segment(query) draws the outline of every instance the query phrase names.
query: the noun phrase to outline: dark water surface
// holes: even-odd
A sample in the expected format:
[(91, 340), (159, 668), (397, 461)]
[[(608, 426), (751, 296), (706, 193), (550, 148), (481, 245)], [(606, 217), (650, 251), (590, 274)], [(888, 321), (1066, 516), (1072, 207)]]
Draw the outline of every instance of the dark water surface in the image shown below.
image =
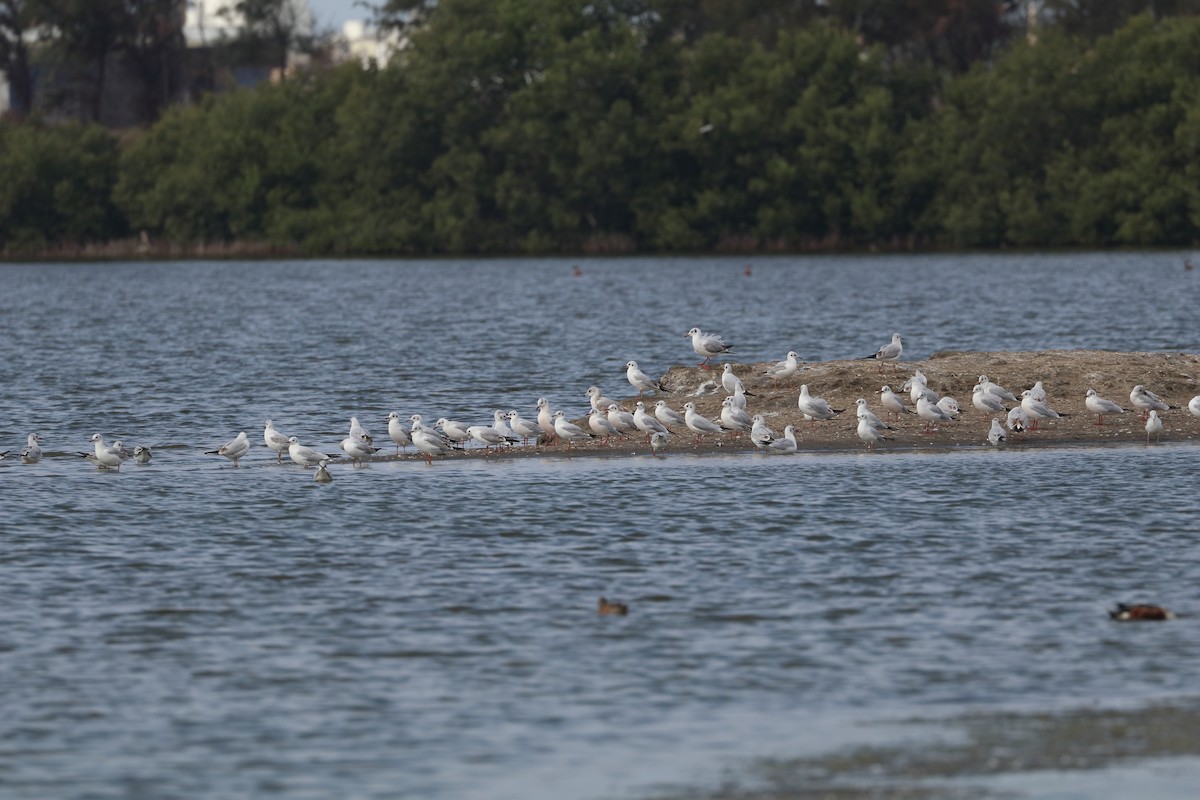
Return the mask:
[[(244, 430), (259, 445), (263, 419), (333, 453), (353, 413), (381, 439), (388, 411), (486, 421), (494, 407), (531, 412), (539, 395), (579, 415), (592, 382), (616, 397), (626, 393), (622, 364), (634, 357), (653, 375), (694, 358), (682, 333), (695, 324), (741, 344), (739, 361), (865, 355), (900, 330), (913, 359), (944, 349), (1200, 350), (1199, 274), (1182, 270), (1182, 253), (914, 257), (583, 261), (577, 278), (566, 261), (0, 265), (5, 310), (0, 349), (0, 450), (19, 450), (32, 429), (45, 436), (43, 462), (0, 461), (0, 797), (635, 798), (663, 784), (704, 783), (754, 758), (805, 756), (881, 737), (880, 720), (987, 712), (1193, 705), (1200, 685), (1200, 559), (1195, 444), (906, 453), (560, 458), (335, 466), (330, 486), (257, 446), (240, 469), (204, 453)], [(74, 456), (93, 432), (156, 448), (152, 464), (102, 473)], [(1116, 600), (1161, 601), (1181, 616), (1167, 625), (1116, 625), (1104, 613)], [(1182, 797), (1156, 766), (1119, 764), (1143, 797)], [(596, 616), (599, 594), (630, 602), (628, 618)], [(995, 788), (1040, 795), (1016, 778)]]

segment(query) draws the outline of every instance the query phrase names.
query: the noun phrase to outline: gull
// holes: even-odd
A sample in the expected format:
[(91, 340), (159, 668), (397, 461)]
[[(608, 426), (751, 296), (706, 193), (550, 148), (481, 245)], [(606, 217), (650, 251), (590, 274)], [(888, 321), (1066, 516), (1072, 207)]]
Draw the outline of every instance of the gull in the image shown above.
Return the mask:
[(799, 370), (798, 355), (795, 351), (789, 351), (785, 359), (767, 368), (763, 374), (777, 380), (785, 380), (792, 377)]
[(902, 397), (894, 392), (889, 385), (884, 385), (881, 390), (880, 394), (881, 403), (885, 409), (889, 410), (898, 417), (904, 413), (916, 413), (905, 404)]
[(449, 440), (438, 431), (424, 425), (422, 415), (415, 414), (410, 417), (412, 423), (410, 431), (413, 444), (422, 454), (428, 465), (432, 465), (433, 455), (442, 456), (451, 453), (453, 448)]
[(530, 437), (534, 438), (536, 443), (538, 435), (543, 432), (539, 425), (536, 422), (524, 419), (516, 410), (511, 410), (508, 414), (509, 425), (515, 434), (521, 436), (524, 444), (527, 445)]
[(693, 327), (684, 335), (691, 338), (694, 351), (705, 358), (697, 365), (707, 369), (712, 369), (707, 365), (710, 358), (731, 351), (734, 345), (725, 343), (719, 335), (703, 333), (698, 327)]
[(121, 440), (116, 440), (111, 444), (111, 449), (119, 454), (123, 461), (132, 457), (132, 452), (125, 448)]
[(633, 420), (636, 427), (643, 432), (647, 434), (648, 439), (655, 433), (664, 433), (669, 434), (667, 428), (653, 416), (646, 412), (644, 401), (638, 401), (633, 416)]
[(498, 409), (493, 411), (493, 423), (491, 427), (504, 438), (510, 440), (511, 445), (517, 443), (517, 436), (508, 424), (506, 414), (501, 410)]
[(560, 409), (554, 413), (553, 419), (555, 432), (559, 439), (565, 442), (569, 451), (572, 444), (578, 442), (589, 441), (595, 438), (593, 434), (585, 431), (577, 425), (566, 420), (564, 411)]
[(982, 384), (976, 384), (972, 390), (972, 405), (987, 415), (989, 414), (1006, 411), (1003, 399), (997, 395), (985, 389)]
[(1126, 413), (1126, 410), (1114, 402), (1100, 396), (1096, 390), (1089, 388), (1086, 393), (1085, 402), (1086, 408), (1092, 413), (1097, 414), (1096, 426), (1103, 426), (1103, 414), (1119, 414)]
[(1200, 417), (1200, 395), (1198, 395), (1189, 402), (1188, 407), (1190, 413), (1195, 416)]
[(1022, 433), (1030, 427), (1031, 421), (1029, 415), (1022, 406), (1018, 405), (1009, 410), (1006, 420), (1007, 427), (1011, 430), (1017, 433)]
[(1163, 429), (1163, 425), (1161, 419), (1159, 418), (1157, 410), (1149, 410), (1148, 419), (1146, 423), (1145, 428), (1147, 435), (1147, 442), (1149, 444), (1150, 436), (1154, 435), (1157, 441), (1161, 441), (1161, 433)]
[(135, 461), (140, 465), (145, 465), (150, 462), (152, 455), (151, 448), (148, 446), (139, 445), (135, 447), (134, 454)]
[(696, 443), (699, 444), (702, 434), (719, 433), (723, 432), (723, 429), (717, 424), (709, 420), (698, 413), (694, 402), (690, 401), (684, 404), (685, 414), (685, 423), (688, 429), (696, 433)]
[(443, 434), (450, 442), (453, 446), (464, 446), (466, 442), (470, 441), (471, 437), (463, 423), (442, 417), (435, 422), (435, 428), (440, 428)]
[(281, 463), (282, 453), (288, 449), (289, 445), (289, 438), (275, 429), (271, 419), (267, 419), (265, 422), (263, 438), (266, 446), (273, 451), (277, 453), (277, 463)]
[(778, 437), (770, 427), (766, 425), (764, 415), (757, 414), (752, 417), (752, 424), (750, 436), (751, 441), (757, 448), (763, 449)]
[(365, 437), (368, 444), (373, 444), (373, 438), (367, 430), (361, 426), (356, 416), (351, 416), (350, 425), (348, 436), (350, 438)]
[(611, 424), (623, 433), (633, 433), (639, 430), (634, 419), (632, 414), (621, 409), (615, 402), (608, 406), (607, 413), (607, 418)]
[(916, 407), (916, 411), (919, 417), (926, 420), (926, 432), (934, 431), (933, 424), (939, 422), (946, 422), (953, 421), (952, 417), (949, 413), (929, 399), (932, 393), (927, 391), (917, 398)]
[(657, 456), (661, 450), (665, 449), (669, 442), (669, 434), (657, 431), (651, 435), (650, 444), (653, 455)]
[(554, 412), (547, 398), (541, 397), (537, 402), (538, 413), (536, 418), (539, 426), (548, 438), (548, 443), (552, 443), (556, 437), (554, 422), (553, 418)]
[(333, 479), (327, 468), (328, 460), (321, 460), (317, 466), (317, 469), (314, 475), (314, 481), (320, 483), (329, 483), (333, 481)]
[(991, 425), (988, 436), (988, 442), (994, 446), (998, 446), (1006, 441), (1007, 435), (1000, 422), (999, 418), (992, 418)]
[(1043, 382), (1038, 380), (1031, 389), (1027, 390), (1035, 401), (1046, 402), (1047, 398), (1047, 394), (1043, 386)]
[[(881, 370), (883, 361), (897, 361), (903, 353), (902, 338), (899, 333), (893, 333), (890, 343), (886, 344), (878, 349), (874, 354), (862, 358), (861, 360), (865, 360), (874, 359), (880, 362), (880, 368)], [(896, 370), (896, 364), (892, 365)]]
[(626, 435), (613, 425), (605, 414), (598, 410), (594, 410), (589, 416), (588, 421), (589, 426), (595, 435), (603, 437), (603, 443), (607, 445), (613, 436), (621, 436)]
[(325, 460), (333, 460), (341, 457), (339, 455), (328, 455), (318, 451), (314, 448), (302, 445), (297, 437), (293, 436), (289, 438), (289, 456), (296, 463), (306, 468), (317, 465)]
[(591, 406), (594, 411), (599, 411), (603, 413), (613, 401), (603, 395), (602, 391), (598, 386), (592, 385), (585, 394), (590, 400)]
[(231, 460), (236, 468), (238, 465), (238, 460), (248, 452), (250, 448), (250, 444), (244, 431), (238, 434), (235, 438), (213, 451), (206, 451), (206, 454), (219, 454)]
[(1031, 430), (1037, 430), (1039, 419), (1057, 419), (1066, 415), (1058, 412), (1048, 406), (1044, 401), (1040, 401), (1034, 398), (1033, 389), (1022, 391), (1022, 401), (1021, 406), (1028, 414), (1032, 421)]
[(340, 441), (340, 448), (349, 456), (352, 463), (360, 459), (364, 459), (373, 455), (380, 449), (374, 447), (368, 434), (361, 433), (357, 436), (349, 436)]
[(469, 426), (467, 431), (471, 439), (484, 445), (486, 454), (491, 446), (498, 446), (515, 443), (518, 440), (503, 435), (492, 426), (481, 425)]
[(954, 398), (947, 396), (941, 398), (937, 401), (937, 405), (950, 415), (952, 419), (957, 419), (960, 413), (959, 405)]
[(843, 410), (832, 409), (827, 401), (823, 398), (811, 396), (807, 384), (801, 384), (798, 402), (798, 407), (801, 413), (810, 421), (815, 419), (826, 420), (831, 418)]
[(88, 460), (99, 468), (114, 468), (119, 471), (120, 465), (127, 457), (123, 448), (117, 443), (110, 445), (105, 443), (101, 434), (97, 433), (90, 438), (94, 445), (94, 453), (79, 453), (80, 456)]
[(742, 386), (736, 386), (733, 394), (729, 395), (729, 399), (736, 408), (745, 409), (747, 404), (746, 397), (747, 394)]
[(753, 425), (751, 417), (742, 409), (735, 406), (732, 397), (728, 397), (723, 401), (720, 416), (720, 426), (739, 435), (743, 432), (751, 432)]
[(39, 444), (43, 437), (36, 433), (30, 433), (27, 437), (27, 445), (25, 449), (21, 451), (20, 455), (23, 463), (28, 464), (36, 463), (40, 461), (43, 454)]
[(686, 427), (686, 422), (683, 416), (669, 407), (665, 400), (660, 400), (655, 403), (655, 415), (658, 420), (666, 426), (682, 427)]
[(714, 380), (708, 380), (699, 384), (696, 390), (688, 396), (697, 397), (707, 396), (716, 393), (719, 387), (719, 383)]
[(1001, 386), (989, 380), (987, 375), (981, 374), (978, 379), (978, 383), (986, 391), (997, 396), (1004, 401), (1017, 402), (1017, 398), (1012, 393)]
[(867, 418), (859, 418), (856, 431), (858, 436), (866, 445), (868, 449), (872, 449), (878, 442), (892, 439), (893, 437), (885, 436), (883, 431), (873, 426)]
[(732, 364), (728, 363), (723, 365), (723, 370), (721, 380), (721, 384), (728, 394), (732, 395), (740, 392), (752, 396), (756, 396), (751, 393), (747, 392), (743, 383), (734, 373)]
[(766, 452), (774, 454), (791, 454), (797, 452), (798, 446), (795, 436), (795, 428), (791, 425), (784, 427), (783, 436), (768, 443), (765, 448)]
[(387, 416), (388, 433), (395, 445), (397, 456), (402, 447), (406, 450), (407, 446), (413, 442), (408, 431), (404, 427), (400, 414), (394, 411)]
[(886, 423), (873, 412), (868, 409), (867, 402), (863, 397), (856, 400), (856, 416), (860, 422), (865, 421), (873, 428), (877, 430), (897, 430), (894, 427)]
[(639, 398), (642, 397), (646, 390), (652, 390), (656, 392), (665, 392), (665, 390), (659, 382), (653, 380), (640, 369), (636, 361), (632, 360), (626, 363), (626, 376), (631, 385), (635, 388), (639, 390)]
[(1147, 419), (1147, 414), (1149, 410), (1164, 411), (1168, 410), (1172, 407), (1155, 394), (1144, 388), (1144, 386), (1139, 384), (1133, 388), (1130, 394), (1131, 403), (1142, 412), (1142, 420)]
[[(12, 451), (0, 451), (0, 460), (2, 460)], [(91, 456), (91, 454), (80, 453), (81, 456)]]
[(915, 404), (922, 394), (928, 395), (931, 402), (935, 403), (940, 399), (939, 395), (928, 388), (926, 376), (920, 370), (916, 370), (911, 378), (907, 380), (902, 387), (902, 391), (909, 391), (912, 402)]

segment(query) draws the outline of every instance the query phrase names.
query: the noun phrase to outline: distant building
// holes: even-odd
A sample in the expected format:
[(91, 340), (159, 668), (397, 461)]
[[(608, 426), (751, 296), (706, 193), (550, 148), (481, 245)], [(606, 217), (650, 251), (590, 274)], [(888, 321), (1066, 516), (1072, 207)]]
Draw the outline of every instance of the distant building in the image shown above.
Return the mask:
[(373, 63), (380, 68), (385, 67), (392, 56), (407, 44), (407, 40), (394, 31), (384, 33), (364, 21), (352, 20), (344, 23), (340, 35), (335, 38), (333, 45), (333, 61), (338, 64), (356, 60), (365, 68)]

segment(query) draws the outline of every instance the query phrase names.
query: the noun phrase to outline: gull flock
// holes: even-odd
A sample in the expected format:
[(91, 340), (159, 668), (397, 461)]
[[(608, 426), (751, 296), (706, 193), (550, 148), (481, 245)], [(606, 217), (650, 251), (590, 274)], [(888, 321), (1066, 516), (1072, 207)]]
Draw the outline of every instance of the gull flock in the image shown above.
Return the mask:
[[(529, 419), (516, 410), (493, 410), (490, 423), (470, 424), (443, 417), (428, 425), (425, 415), (391, 412), (384, 421), (393, 452), (383, 458), (399, 458), (411, 445), (426, 462), (469, 449), (482, 449), (484, 455), (514, 446), (560, 447), (569, 453), (574, 446), (589, 444), (610, 445), (615, 438), (644, 437), (653, 455), (660, 456), (675, 436), (693, 437), (697, 446), (708, 437), (747, 439), (760, 453), (789, 454), (799, 451), (798, 425), (789, 424), (778, 434), (768, 426), (764, 413), (750, 413), (751, 398), (758, 398), (733, 371), (733, 364), (723, 363), (719, 380), (703, 380), (688, 397), (703, 397), (724, 390), (719, 416), (713, 420), (699, 413), (695, 400), (687, 399), (679, 412), (660, 396), (650, 405), (645, 393), (676, 394), (642, 370), (634, 359), (625, 363), (627, 381), (638, 393), (631, 412), (594, 385), (582, 393), (592, 408), (587, 416), (573, 421), (544, 396), (535, 403), (536, 413)], [(898, 438), (900, 421), (910, 415), (924, 423), (922, 433), (932, 433), (941, 425), (957, 424), (965, 417), (956, 399), (934, 391), (919, 368), (895, 390), (887, 383), (879, 391), (879, 409), (891, 422), (871, 410), (865, 397), (854, 402), (854, 431), (867, 448)], [(971, 390), (970, 405), (985, 416), (990, 427), (983, 440), (997, 446), (1069, 414), (1054, 407), (1041, 380), (1017, 395), (981, 374)], [(315, 481), (332, 482), (327, 464), (343, 458), (356, 465), (377, 457), (383, 449), (357, 417), (351, 417), (347, 435), (339, 443), (340, 452), (326, 453), (276, 429), (272, 420), (266, 419), (261, 440), (281, 464), (284, 457), (305, 468), (316, 467)], [(1129, 409), (1088, 388), (1083, 407), (1103, 427), (1104, 417), (1140, 412), (1148, 442), (1162, 438), (1162, 414), (1178, 409), (1139, 383), (1129, 392)], [(142, 444), (129, 451), (121, 440), (107, 442), (99, 432), (91, 436), (92, 449), (77, 454), (102, 470), (117, 470), (130, 459), (143, 466), (151, 462), (152, 448)], [(801, 382), (796, 403), (800, 419), (812, 426), (835, 420), (852, 409), (836, 407)], [(703, 376), (713, 358), (731, 353), (735, 346), (695, 326), (685, 334), (702, 360), (697, 365)], [(777, 388), (804, 369), (796, 351), (789, 351), (784, 359), (767, 367), (756, 384)], [(253, 450), (245, 431), (204, 454), (223, 456), (235, 466)], [(895, 332), (890, 341), (862, 359), (891, 364), (895, 372), (904, 349), (901, 334)], [(43, 437), (34, 431), (17, 455), (25, 465), (41, 461)], [(1190, 414), (1200, 418), (1200, 394), (1186, 405)], [(0, 460), (13, 453), (2, 451)]]

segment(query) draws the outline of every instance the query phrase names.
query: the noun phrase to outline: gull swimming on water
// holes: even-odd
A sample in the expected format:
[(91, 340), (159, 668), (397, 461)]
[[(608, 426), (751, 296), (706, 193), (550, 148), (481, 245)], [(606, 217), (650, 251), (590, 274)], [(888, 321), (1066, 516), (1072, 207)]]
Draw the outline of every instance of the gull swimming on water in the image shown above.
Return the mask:
[(836, 414), (841, 413), (842, 409), (832, 409), (828, 402), (823, 398), (810, 395), (808, 384), (801, 384), (797, 407), (807, 420), (823, 420), (832, 419)]
[(797, 452), (798, 446), (795, 436), (795, 430), (792, 425), (788, 425), (784, 429), (782, 437), (773, 440), (766, 445), (765, 451), (774, 454), (791, 454)]
[(996, 446), (1005, 442), (1007, 437), (1006, 433), (1001, 425), (999, 418), (992, 418), (990, 430), (988, 436), (988, 440), (991, 445)]
[(298, 437), (292, 436), (289, 440), (289, 456), (296, 463), (306, 468), (315, 466), (325, 460), (333, 460), (341, 457), (337, 454), (329, 455), (318, 451), (314, 448), (300, 444)]
[(394, 411), (387, 416), (388, 433), (395, 445), (397, 456), (402, 448), (406, 449), (408, 445), (412, 443), (411, 435), (404, 427), (400, 414)]
[(271, 419), (267, 419), (265, 422), (263, 438), (266, 446), (273, 451), (277, 453), (277, 463), (281, 463), (282, 453), (288, 449), (289, 445), (289, 437), (276, 430)]
[(1096, 426), (1103, 426), (1103, 414), (1119, 414), (1126, 413), (1126, 410), (1114, 402), (1100, 396), (1096, 390), (1090, 388), (1086, 390), (1085, 404), (1086, 408), (1092, 413), (1097, 414)]
[(693, 327), (684, 335), (691, 338), (694, 351), (705, 358), (697, 365), (707, 369), (712, 369), (708, 365), (709, 358), (731, 351), (734, 345), (725, 343), (719, 335), (703, 333), (698, 327)]
[(149, 463), (152, 456), (152, 452), (150, 446), (139, 445), (135, 447), (134, 454), (135, 461), (140, 465), (145, 465)]
[(238, 434), (235, 438), (213, 451), (206, 451), (206, 454), (218, 454), (223, 456), (232, 461), (234, 466), (238, 467), (238, 460), (248, 452), (250, 448), (250, 444), (244, 431)]
[(698, 413), (694, 402), (690, 401), (684, 404), (685, 414), (685, 423), (688, 429), (696, 433), (696, 443), (698, 444), (702, 435), (707, 434), (724, 432), (721, 426), (709, 420)]
[(627, 379), (632, 386), (639, 390), (639, 399), (647, 389), (657, 392), (666, 392), (660, 383), (652, 379), (640, 369), (636, 361), (630, 360), (626, 365), (626, 373)]
[(333, 481), (333, 479), (327, 468), (327, 460), (323, 460), (318, 463), (316, 471), (314, 475), (314, 481), (320, 483), (328, 483)]
[(1142, 419), (1146, 420), (1149, 410), (1164, 411), (1168, 410), (1172, 407), (1155, 394), (1139, 384), (1134, 387), (1130, 394), (1131, 403), (1142, 412)]
[[(862, 358), (862, 360), (867, 360), (874, 359), (880, 362), (880, 368), (881, 370), (883, 361), (897, 361), (903, 353), (902, 338), (899, 333), (893, 333), (891, 341), (879, 348), (876, 353)], [(897, 367), (893, 364), (894, 369)]]
[(40, 461), (43, 454), (39, 444), (43, 437), (36, 433), (30, 433), (27, 437), (27, 447), (21, 451), (20, 455), (23, 463), (28, 464), (36, 463)]
[(1148, 419), (1146, 423), (1145, 428), (1147, 435), (1147, 444), (1149, 442), (1151, 435), (1155, 435), (1156, 441), (1161, 441), (1161, 433), (1163, 429), (1163, 424), (1158, 415), (1157, 410), (1149, 410)]

